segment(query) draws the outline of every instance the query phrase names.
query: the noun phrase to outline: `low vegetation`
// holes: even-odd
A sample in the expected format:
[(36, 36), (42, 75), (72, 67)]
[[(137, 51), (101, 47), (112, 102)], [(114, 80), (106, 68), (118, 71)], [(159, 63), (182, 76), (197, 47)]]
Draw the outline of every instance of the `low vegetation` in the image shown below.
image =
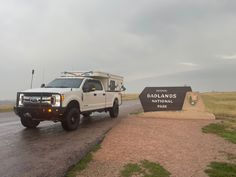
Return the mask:
[(92, 160), (92, 153), (88, 153), (87, 155), (74, 166), (67, 172), (66, 177), (76, 177), (77, 173), (85, 169), (90, 161)]
[[(211, 92), (213, 93), (206, 93), (202, 94), (203, 99), (205, 104), (208, 111), (213, 113), (216, 117), (216, 119), (219, 119), (223, 121), (216, 123), (214, 123), (210, 124), (202, 128), (203, 132), (206, 133), (213, 133), (220, 136), (229, 141), (235, 144), (236, 144), (236, 92), (226, 93), (217, 93)], [(232, 162), (231, 163), (223, 162), (211, 162), (211, 163), (205, 171), (208, 175), (210, 177), (236, 177), (236, 165), (235, 163), (236, 155), (231, 153), (225, 152), (221, 152), (224, 153), (227, 157), (228, 161)]]
[(201, 94), (205, 104), (208, 111), (213, 113), (216, 117), (218, 119), (230, 119), (235, 118), (236, 120), (236, 92), (230, 92), (218, 93), (213, 92), (209, 93), (205, 93)]
[(143, 177), (169, 177), (170, 175), (171, 174), (160, 165), (156, 163), (145, 160), (144, 160), (139, 163), (130, 163), (124, 166), (124, 168), (121, 172), (121, 176), (124, 177), (142, 176)]
[(221, 162), (212, 162), (210, 163), (212, 164), (208, 165), (208, 169), (205, 170), (205, 173), (207, 173), (209, 177), (236, 177), (236, 164)]
[(218, 123), (213, 123), (204, 127), (202, 129), (204, 133), (213, 133), (218, 135), (236, 144), (236, 92), (222, 93), (215, 93), (211, 92), (213, 93), (206, 93), (202, 94), (203, 99), (205, 104), (208, 111), (214, 113), (216, 117), (216, 119), (221, 119), (222, 121)]
[(0, 112), (9, 112), (13, 111), (13, 105), (0, 105)]
[(100, 146), (102, 145), (98, 144), (94, 146), (91, 152), (89, 152), (86, 156), (82, 158), (79, 162), (69, 169), (66, 175), (66, 177), (76, 177), (77, 174), (83, 170), (86, 169), (87, 165), (88, 167), (89, 162), (91, 162), (93, 158), (93, 153), (97, 151), (102, 147)]
[(205, 104), (208, 111), (214, 113), (217, 119), (223, 119), (221, 122), (217, 123), (213, 123), (204, 127), (203, 130), (204, 133), (213, 133), (218, 135), (232, 142), (232, 143), (236, 143), (236, 95), (235, 91), (230, 93), (206, 93), (202, 94), (203, 99)]
[(139, 94), (137, 93), (126, 93), (128, 94), (125, 93), (123, 94), (122, 95), (122, 100), (125, 101), (131, 100), (135, 100), (139, 99)]
[(206, 126), (202, 128), (203, 132), (206, 133), (213, 133), (218, 135), (226, 139), (227, 140), (231, 141), (231, 142), (236, 144), (236, 120), (225, 120), (218, 123), (213, 123)]

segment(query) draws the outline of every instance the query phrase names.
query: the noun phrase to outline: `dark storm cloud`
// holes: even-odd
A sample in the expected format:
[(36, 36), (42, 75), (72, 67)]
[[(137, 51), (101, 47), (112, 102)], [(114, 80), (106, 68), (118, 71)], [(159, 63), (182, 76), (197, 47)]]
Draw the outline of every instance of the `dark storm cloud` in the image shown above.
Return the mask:
[[(169, 84), (181, 84), (182, 82), (175, 82), (177, 75), (181, 81), (185, 76), (176, 73), (189, 73), (188, 79), (196, 80), (198, 71), (204, 71), (206, 78), (212, 77), (213, 84), (200, 84), (195, 83), (197, 89), (212, 90), (212, 86), (221, 83), (225, 87), (218, 87), (227, 90), (236, 89), (236, 84), (228, 84), (227, 80), (231, 78), (236, 74), (231, 67), (235, 66), (236, 16), (236, 2), (229, 0), (201, 0), (197, 1), (177, 0), (153, 0), (141, 1), (123, 0), (117, 1), (95, 0), (70, 0), (66, 1), (46, 0), (39, 1), (17, 0), (2, 0), (0, 4), (0, 53), (1, 63), (0, 68), (1, 76), (1, 91), (0, 99), (13, 98), (17, 90), (21, 90), (29, 87), (31, 68), (36, 70), (34, 86), (37, 86), (52, 79), (65, 70), (100, 70), (115, 73), (125, 76), (129, 91), (138, 91), (146, 82), (150, 83), (154, 80), (147, 78), (157, 78), (160, 83), (166, 81), (167, 77), (175, 76), (175, 80), (169, 79)], [(213, 73), (220, 73), (225, 73), (216, 80)], [(137, 85), (137, 87), (132, 86), (133, 81)], [(142, 78), (146, 78), (144, 84)], [(228, 74), (228, 70), (233, 71)], [(203, 75), (199, 72), (199, 77)]]

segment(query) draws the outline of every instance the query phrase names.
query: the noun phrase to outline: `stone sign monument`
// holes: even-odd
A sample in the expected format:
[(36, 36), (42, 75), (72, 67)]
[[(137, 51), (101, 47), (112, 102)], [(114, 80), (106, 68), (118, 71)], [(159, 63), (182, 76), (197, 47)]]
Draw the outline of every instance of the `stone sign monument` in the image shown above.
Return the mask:
[(192, 92), (191, 87), (146, 87), (140, 95), (139, 97), (144, 111), (145, 113), (139, 115), (139, 117), (154, 117), (158, 118), (177, 119), (215, 119), (214, 114), (208, 112), (206, 109), (200, 93), (196, 92)]
[(143, 108), (144, 110), (144, 112), (163, 111), (173, 111), (182, 110), (186, 93), (192, 91), (191, 87), (146, 87), (140, 95), (139, 97)]

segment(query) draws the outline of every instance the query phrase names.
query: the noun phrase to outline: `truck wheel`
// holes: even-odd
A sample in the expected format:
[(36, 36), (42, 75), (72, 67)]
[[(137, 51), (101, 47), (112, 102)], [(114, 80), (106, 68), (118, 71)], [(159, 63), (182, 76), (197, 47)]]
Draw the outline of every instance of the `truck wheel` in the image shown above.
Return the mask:
[(36, 128), (39, 124), (41, 122), (37, 120), (33, 120), (30, 114), (23, 114), (19, 117), (21, 118), (21, 123), (24, 127), (34, 129), (32, 128)]
[(80, 121), (80, 113), (79, 109), (75, 108), (71, 108), (67, 113), (61, 123), (62, 126), (64, 130), (69, 131), (76, 130), (78, 128)]
[(113, 104), (113, 106), (114, 107), (110, 108), (109, 113), (111, 118), (117, 118), (119, 113), (119, 107), (118, 100), (115, 100)]

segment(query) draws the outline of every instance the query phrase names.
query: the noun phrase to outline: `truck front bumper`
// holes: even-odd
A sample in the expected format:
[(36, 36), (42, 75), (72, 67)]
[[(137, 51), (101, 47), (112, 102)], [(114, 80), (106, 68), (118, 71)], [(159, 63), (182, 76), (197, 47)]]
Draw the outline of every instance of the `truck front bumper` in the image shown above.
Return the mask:
[(52, 120), (56, 121), (61, 120), (66, 110), (66, 108), (58, 107), (14, 107), (14, 112), (19, 116), (21, 116), (28, 113), (29, 114), (30, 114), (33, 119), (42, 120), (40, 121), (47, 120)]

